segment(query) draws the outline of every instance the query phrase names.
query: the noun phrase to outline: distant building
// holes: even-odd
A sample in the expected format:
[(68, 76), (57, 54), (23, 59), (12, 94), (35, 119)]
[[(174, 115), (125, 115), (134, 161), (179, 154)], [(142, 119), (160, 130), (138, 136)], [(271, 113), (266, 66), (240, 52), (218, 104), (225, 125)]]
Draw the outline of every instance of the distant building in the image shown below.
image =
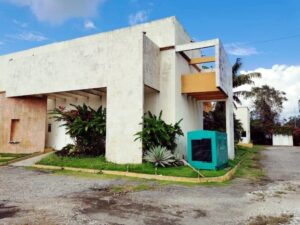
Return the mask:
[(294, 146), (293, 140), (293, 136), (292, 135), (282, 134), (273, 134), (272, 137), (272, 145), (275, 146)]
[(241, 143), (247, 144), (251, 142), (250, 122), (250, 109), (249, 111), (248, 107), (236, 107), (238, 108), (234, 110), (235, 112), (236, 117), (242, 124), (243, 130), (244, 130), (241, 135)]

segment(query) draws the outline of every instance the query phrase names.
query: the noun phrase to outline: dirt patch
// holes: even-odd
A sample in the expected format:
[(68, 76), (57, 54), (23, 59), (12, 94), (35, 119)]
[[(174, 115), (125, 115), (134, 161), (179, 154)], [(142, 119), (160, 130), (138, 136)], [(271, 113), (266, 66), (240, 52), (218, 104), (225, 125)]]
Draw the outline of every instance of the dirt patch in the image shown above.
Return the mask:
[(147, 225), (159, 224), (160, 225), (176, 225), (180, 224), (178, 220), (174, 219), (165, 218), (157, 217), (155, 218), (150, 218), (144, 219), (144, 224)]
[(275, 225), (286, 224), (290, 222), (294, 216), (293, 214), (282, 214), (279, 216), (264, 216), (260, 215), (254, 218), (250, 218), (250, 223), (249, 221), (248, 225)]
[(133, 192), (128, 190), (128, 188), (121, 189), (125, 191), (118, 191), (117, 193), (115, 187), (107, 187), (105, 188), (92, 188), (88, 191), (79, 193), (77, 193), (71, 197), (72, 200), (77, 202), (81, 207), (76, 209), (77, 212), (91, 216), (98, 214), (105, 214), (111, 217), (115, 217), (123, 219), (129, 219), (136, 216), (138, 217), (140, 216), (144, 217), (143, 222), (146, 224), (161, 224), (165, 225), (172, 224), (181, 224), (181, 220), (188, 217), (195, 218), (206, 217), (206, 211), (199, 209), (182, 210), (184, 207), (176, 205), (164, 205), (149, 201), (145, 202), (139, 202), (129, 194)]
[(54, 174), (55, 171), (51, 170), (36, 169), (34, 169), (34, 172), (38, 175), (50, 174)]
[(196, 214), (194, 218), (206, 217), (207, 215), (206, 211), (198, 209), (199, 210), (194, 210), (194, 211)]
[(162, 209), (159, 207), (155, 207), (147, 203), (143, 204), (135, 202), (125, 197), (129, 192), (125, 191), (115, 192), (110, 188), (91, 188), (90, 191), (83, 193), (73, 197), (74, 198), (81, 201), (83, 203), (83, 207), (79, 211), (84, 214), (103, 213), (124, 218), (126, 218), (131, 214), (138, 214), (142, 212), (157, 213), (162, 213)]
[(0, 219), (13, 217), (14, 215), (20, 211), (18, 207), (14, 206), (9, 206), (5, 203), (0, 203)]

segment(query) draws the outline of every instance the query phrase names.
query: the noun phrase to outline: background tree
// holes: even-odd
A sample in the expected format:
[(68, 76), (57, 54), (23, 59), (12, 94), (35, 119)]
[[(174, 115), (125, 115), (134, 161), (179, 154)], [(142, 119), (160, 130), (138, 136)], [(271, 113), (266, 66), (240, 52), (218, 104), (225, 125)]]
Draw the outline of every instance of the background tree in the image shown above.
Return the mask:
[(300, 116), (292, 116), (294, 117), (289, 117), (288, 119), (284, 121), (284, 126), (290, 127), (293, 128), (293, 137), (294, 145), (299, 146), (300, 146)]
[[(243, 85), (250, 84), (248, 85), (253, 85), (254, 83), (253, 78), (261, 78), (261, 73), (255, 72), (245, 74), (241, 74), (239, 73), (241, 68), (242, 68), (242, 62), (241, 58), (237, 58), (232, 68), (232, 74), (233, 88), (237, 88)], [(243, 90), (241, 91), (234, 91), (233, 94), (233, 99), (235, 104), (240, 104), (241, 106), (241, 102), (240, 98), (241, 96), (246, 97), (250, 93), (247, 91)]]
[[(211, 130), (215, 130), (223, 132), (226, 132), (225, 106), (225, 102), (216, 102), (212, 111), (208, 112), (204, 112), (204, 129)], [(233, 88), (237, 88), (243, 85), (250, 84), (250, 85), (254, 84), (253, 78), (260, 78), (262, 74), (258, 73), (254, 73), (240, 74), (240, 70), (243, 64), (241, 58), (237, 58), (236, 61), (232, 67), (232, 74)], [(235, 141), (239, 141), (241, 137), (241, 133), (243, 130), (241, 123), (234, 115), (234, 127)], [(233, 94), (234, 106), (241, 103), (240, 97), (242, 96), (247, 97), (248, 92), (244, 90), (240, 91), (234, 91)]]
[(283, 108), (283, 103), (287, 100), (285, 92), (280, 91), (268, 86), (269, 85), (264, 85), (261, 87), (253, 87), (250, 92), (246, 93), (246, 97), (252, 98), (253, 102), (253, 109), (251, 112), (251, 136), (255, 144), (271, 144), (273, 130), (280, 124), (279, 118)]
[(294, 116), (290, 117), (284, 121), (284, 124), (288, 126), (296, 128), (300, 128), (300, 116)]

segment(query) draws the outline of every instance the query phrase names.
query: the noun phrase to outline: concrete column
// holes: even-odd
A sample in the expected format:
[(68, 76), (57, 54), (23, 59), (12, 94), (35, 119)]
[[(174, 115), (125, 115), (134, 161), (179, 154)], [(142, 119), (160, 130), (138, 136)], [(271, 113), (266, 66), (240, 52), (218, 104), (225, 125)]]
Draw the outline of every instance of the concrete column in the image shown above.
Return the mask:
[(203, 102), (201, 101), (198, 102), (199, 107), (199, 111), (200, 123), (199, 125), (200, 129), (203, 129), (204, 125), (203, 109)]
[(121, 164), (132, 163), (142, 163), (142, 144), (139, 140), (134, 142), (135, 137), (135, 133), (141, 130), (142, 126), (139, 124), (142, 122), (143, 110), (143, 97), (142, 84), (138, 87), (127, 87), (122, 90), (118, 90), (110, 88), (107, 88), (107, 125), (106, 148), (106, 159), (109, 161)]
[(233, 106), (232, 97), (228, 97), (228, 98), (226, 101), (226, 129), (227, 137), (228, 155), (229, 159), (234, 159), (235, 155), (234, 144), (234, 129), (233, 112)]
[(131, 36), (132, 40), (122, 39), (123, 45), (116, 51), (121, 52), (128, 54), (126, 63), (118, 64), (117, 59), (115, 67), (116, 69), (109, 77), (107, 87), (107, 119), (106, 150), (106, 159), (112, 162), (121, 164), (134, 163), (142, 163), (142, 144), (140, 140), (134, 141), (136, 132), (143, 130), (140, 124), (142, 121), (144, 101), (143, 62), (142, 64), (143, 46), (143, 38), (142, 33), (138, 36)]

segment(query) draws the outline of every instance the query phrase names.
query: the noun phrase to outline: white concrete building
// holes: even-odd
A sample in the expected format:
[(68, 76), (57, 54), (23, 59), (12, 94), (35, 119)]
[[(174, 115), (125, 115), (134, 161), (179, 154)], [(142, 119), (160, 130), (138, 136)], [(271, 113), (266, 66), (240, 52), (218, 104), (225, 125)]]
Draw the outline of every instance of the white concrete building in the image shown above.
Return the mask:
[(291, 135), (274, 134), (273, 134), (272, 137), (272, 145), (275, 146), (291, 146), (295, 145), (293, 143), (293, 136)]
[[(54, 122), (48, 119), (47, 112), (55, 107), (64, 106), (68, 107), (70, 103), (77, 104), (85, 104), (95, 107), (102, 105), (107, 107), (107, 122), (106, 155), (107, 160), (118, 163), (142, 163), (142, 143), (134, 140), (134, 134), (142, 129), (140, 124), (143, 114), (149, 110), (157, 115), (162, 109), (164, 119), (169, 123), (174, 123), (182, 118), (182, 128), (184, 132), (203, 128), (202, 101), (226, 101), (226, 112), (229, 158), (234, 157), (231, 67), (221, 43), (218, 39), (194, 43), (174, 16), (165, 19), (117, 30), (44, 46), (6, 55), (0, 57), (0, 132), (5, 132), (0, 137), (0, 151), (19, 152), (27, 152), (42, 151), (47, 146), (59, 149), (72, 141), (65, 133), (64, 129)], [(184, 153), (186, 146), (186, 137), (181, 137), (178, 141), (178, 148)], [(215, 54), (209, 57), (202, 57), (201, 49), (211, 48)], [(215, 69), (208, 72), (203, 70), (201, 66), (207, 63), (213, 65)]]
[(244, 131), (241, 135), (241, 143), (247, 144), (251, 142), (250, 124), (250, 111), (248, 107), (238, 107), (234, 110), (237, 119), (240, 120), (241, 123)]

